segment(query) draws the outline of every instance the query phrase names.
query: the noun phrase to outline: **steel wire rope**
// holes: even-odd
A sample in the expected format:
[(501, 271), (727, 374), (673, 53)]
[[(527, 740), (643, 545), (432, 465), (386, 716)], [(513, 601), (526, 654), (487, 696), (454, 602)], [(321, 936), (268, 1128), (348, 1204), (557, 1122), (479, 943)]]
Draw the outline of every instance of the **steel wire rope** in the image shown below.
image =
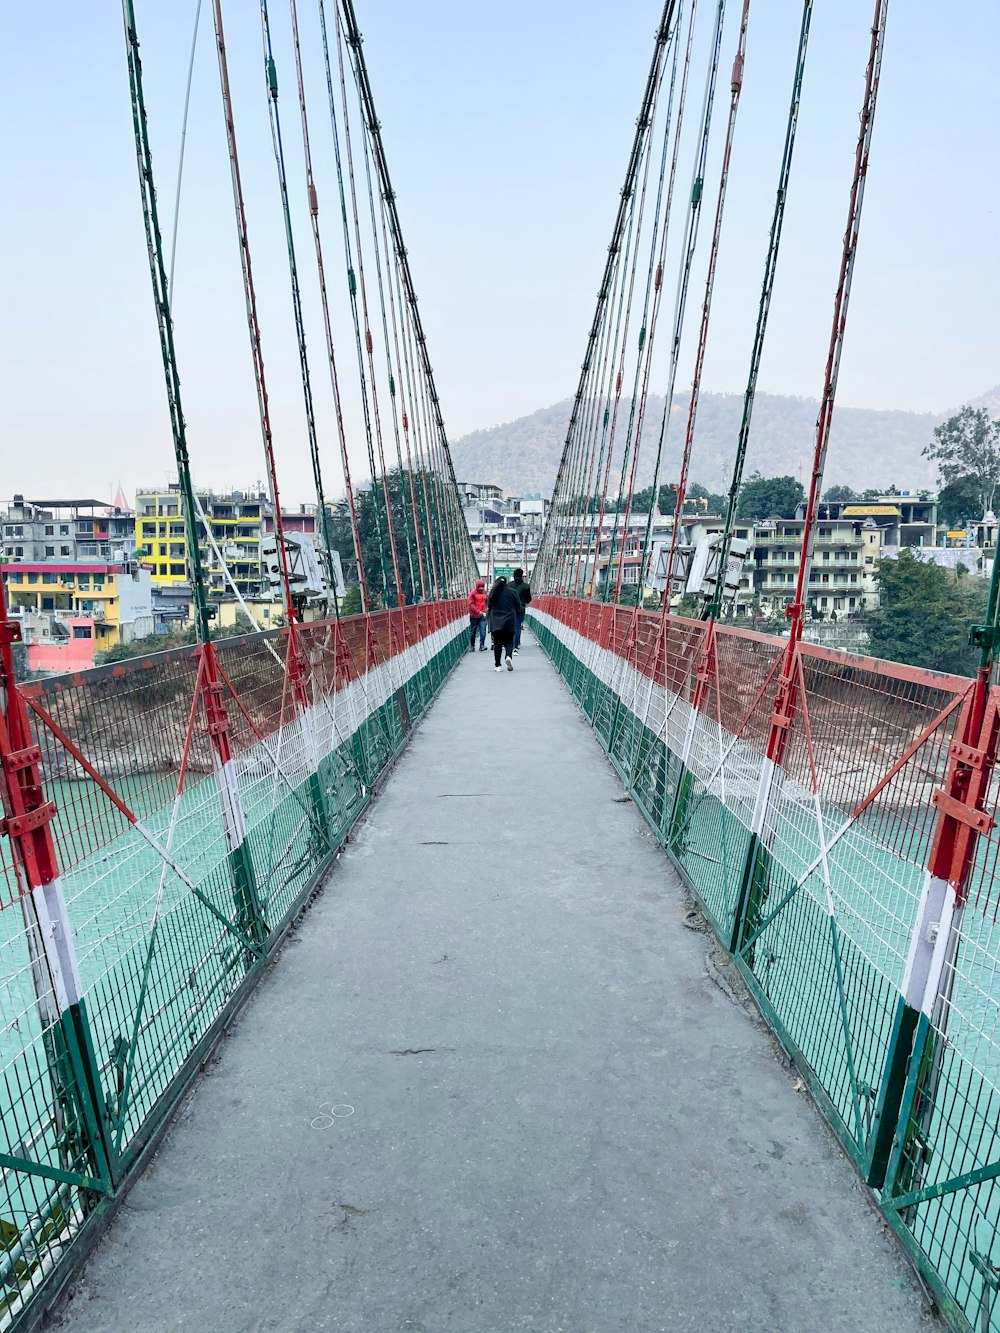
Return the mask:
[[(683, 96), (686, 86), (697, 1), (693, 0), (689, 26), (684, 78), (680, 111), (675, 138), (670, 180), (667, 197), (663, 243), (664, 249), (668, 232), (680, 134), (683, 118)], [(614, 557), (614, 534), (617, 530), (618, 516), (622, 514), (624, 495), (624, 480), (635, 421), (635, 395), (633, 389), (633, 398), (622, 461), (622, 468), (618, 495), (615, 506), (616, 518), (609, 551), (604, 597), (607, 598), (610, 587), (611, 568)], [(607, 507), (608, 489), (611, 473), (612, 455), (609, 450), (605, 462), (604, 475), (600, 485), (601, 495), (601, 516), (594, 534), (594, 540), (599, 548), (604, 515)], [(638, 450), (644, 413), (639, 411), (639, 429), (635, 435), (635, 444), (633, 448), (631, 473), (633, 486), (638, 457)], [(656, 276), (653, 320), (654, 326), (662, 284), (662, 255)], [(653, 339), (649, 337), (647, 343), (647, 364), (652, 351)], [(596, 595), (596, 580), (592, 583), (591, 596)], [(640, 356), (642, 348), (642, 333), (640, 333)], [(625, 523), (626, 535), (628, 518), (626, 514)], [(659, 210), (660, 198), (658, 193), (657, 205)], [(668, 141), (665, 137), (664, 148)], [(645, 405), (644, 396), (641, 406)]]
[[(725, 570), (732, 540), (748, 445), (749, 434), (759, 372), (770, 312), (797, 130), (813, 5), (813, 0), (804, 0), (786, 130), (757, 316), (733, 469), (722, 533), (719, 545), (718, 565), (720, 573)], [(705, 607), (706, 619), (717, 619), (721, 609), (721, 585), (717, 584), (714, 596)]]
[[(399, 420), (402, 420), (407, 459), (406, 466), (412, 509), (412, 520), (420, 584), (420, 601), (427, 601), (427, 580), (420, 537), (419, 518), (419, 509), (405, 404), (400, 412), (395, 386), (392, 393), (394, 422), (398, 450), (399, 446)], [(405, 391), (396, 306), (395, 286), (398, 282), (398, 270), (389, 243), (385, 204), (380, 198), (381, 231), (386, 268), (388, 273), (387, 288), (388, 288), (396, 371), (399, 378), (400, 392)], [(402, 471), (402, 459), (400, 465)]]
[(550, 577), (551, 549), (558, 541), (558, 533), (553, 522), (557, 499), (560, 495), (567, 461), (567, 452), (574, 433), (610, 289), (611, 275), (625, 225), (628, 207), (639, 165), (648, 111), (658, 81), (670, 30), (669, 26), (679, 0), (665, 0), (658, 27), (642, 103), (622, 189), (595, 312), (591, 326), (553, 492), (553, 502), (543, 538), (543, 546), (551, 530), (554, 536), (548, 541), (542, 574), (544, 587)]
[[(410, 599), (415, 600), (416, 584), (410, 531), (403, 494), (403, 468), (396, 397), (396, 382), (387, 322), (385, 287), (382, 268), (382, 251), (375, 207), (375, 198), (372, 184), (369, 139), (366, 127), (362, 140), (367, 188), (370, 210), (384, 347), (394, 438), (398, 466), (400, 495), (400, 506), (403, 525), (410, 585)], [(364, 125), (364, 111), (359, 87), (358, 91), (359, 113)], [(384, 215), (380, 196), (379, 203), (379, 214), (384, 224)]]
[(278, 77), (272, 42), (267, 0), (260, 0), (264, 66), (270, 129), (281, 201), (288, 261), (293, 313), (305, 412), (309, 452), (318, 507), (328, 593), (334, 602), (335, 614), (339, 617), (339, 602), (337, 598), (327, 510), (322, 475), (298, 269), (294, 241), (278, 100)]
[[(596, 353), (589, 371), (582, 414), (578, 419), (569, 449), (564, 494), (561, 498), (563, 539), (560, 544), (555, 580), (556, 589), (561, 593), (567, 590), (571, 560), (573, 526), (581, 503), (580, 490), (586, 457), (598, 440), (596, 425), (604, 395), (604, 380), (607, 369), (612, 321), (607, 317), (602, 322)], [(619, 255), (615, 265), (609, 311), (615, 308), (622, 268)]]
[[(180, 205), (184, 173), (185, 151), (195, 57), (200, 26), (201, 0), (197, 0), (191, 47), (187, 71), (183, 109), (170, 252), (171, 256), (168, 278), (168, 296), (173, 310), (174, 296), (175, 255), (179, 231)], [(228, 562), (217, 543), (210, 522), (196, 490), (192, 489), (192, 499), (194, 512), (204, 531), (207, 542), (238, 604), (251, 623), (255, 620), (233, 576)], [(265, 640), (268, 651), (282, 667), (283, 661), (269, 640)]]
[[(344, 134), (357, 260), (357, 273), (365, 331), (364, 338), (371, 391), (371, 406), (380, 471), (397, 605), (403, 605), (403, 593), (400, 575), (394, 518), (386, 471), (373, 343), (368, 304), (364, 254), (358, 207), (358, 200), (343, 53), (341, 13), (339, 3), (336, 8), (336, 35)], [(362, 135), (364, 135), (363, 103), (361, 103)], [(373, 239), (377, 251), (377, 238)]]
[[(616, 381), (615, 407), (608, 441), (606, 470), (609, 475), (614, 446), (627, 346), (628, 328), (630, 324), (635, 286), (635, 277), (638, 270), (640, 247), (638, 238), (629, 277), (627, 309)], [(649, 132), (647, 136), (642, 184), (639, 199), (637, 232), (641, 234), (650, 169), (653, 158), (652, 150), (656, 111), (662, 80), (656, 91), (650, 113)], [(614, 560), (615, 536), (618, 530), (622, 509), (624, 481), (629, 459), (629, 437), (627, 436), (622, 454), (621, 477), (612, 528), (607, 571), (608, 577)], [(657, 196), (657, 207), (661, 201), (666, 147), (669, 136), (669, 118), (666, 125)], [(647, 300), (650, 283), (653, 277), (653, 261), (655, 253), (655, 227), (654, 229), (646, 291)], [(622, 525), (621, 548), (623, 555), (628, 539), (628, 515), (627, 510)], [(605, 500), (602, 497), (602, 517), (598, 523), (597, 541), (599, 558), (600, 540)], [(645, 336), (644, 330), (638, 347), (640, 356)], [(676, 21), (672, 30), (675, 38), (678, 30)], [(624, 303), (625, 294), (623, 285), (621, 298)], [(621, 321), (621, 307), (619, 307), (619, 324)], [(658, 224), (658, 214), (653, 221)], [(678, 16), (682, 8), (678, 5)]]
[(888, 0), (876, 0), (871, 29), (871, 48), (849, 206), (848, 222), (844, 237), (840, 275), (834, 301), (834, 309), (823, 390), (817, 421), (811, 476), (804, 517), (802, 554), (799, 568), (786, 651), (788, 686), (794, 689), (790, 668), (802, 634), (805, 592), (812, 560), (819, 501), (839, 376), (863, 206), (868, 163), (881, 70), (888, 5)]
[(298, 674), (295, 629), (297, 614), (292, 598), (291, 583), (281, 510), (262, 345), (237, 147), (222, 14), (221, 0), (212, 0), (220, 79), (244, 292), (261, 431), (271, 504), (273, 509), (278, 560), (288, 629), (289, 661), (292, 671)]
[[(363, 41), (357, 22), (352, 0), (341, 0), (348, 43), (353, 53), (355, 73), (361, 87), (366, 123), (370, 132), (376, 169), (410, 314), (413, 323), (420, 364), (427, 387), (427, 393), (443, 462), (444, 480), (448, 482), (453, 511), (457, 510), (458, 488), (436, 385), (418, 307), (418, 303), (396, 205), (396, 198), (389, 174), (371, 87), (363, 52)], [(470, 576), (476, 568), (469, 536), (462, 523), (464, 539), (458, 538), (462, 565)]]
[(429, 387), (425, 375), (417, 381), (430, 451), (433, 460), (432, 473), (432, 484), (437, 488), (442, 537), (442, 562), (445, 574), (445, 593), (450, 596), (454, 593), (457, 579), (457, 536), (454, 524), (454, 511), (450, 496), (458, 491), (456, 486), (453, 490), (446, 485), (444, 456), (431, 405)]
[[(665, 397), (653, 477), (653, 496), (658, 495), (664, 445), (673, 403), (692, 267), (699, 234), (704, 178), (712, 119), (726, 5), (726, 0), (718, 0), (710, 61), (706, 85), (698, 153), (696, 157), (688, 209), (688, 227), (676, 297), (667, 391)], [(645, 568), (651, 536), (654, 508), (651, 504), (642, 545), (640, 570)], [(616, 586), (616, 605), (620, 599), (622, 565), (620, 561)]]
[[(610, 296), (605, 305), (594, 355), (587, 373), (582, 412), (572, 430), (566, 469), (565, 495), (561, 497), (563, 537), (557, 558), (555, 585), (558, 592), (567, 591), (572, 559), (573, 531), (581, 499), (579, 494), (586, 459), (597, 440), (596, 423), (602, 416), (601, 406), (605, 395), (605, 377), (608, 370), (614, 309), (618, 308), (619, 326), (624, 285), (620, 281), (631, 246), (635, 213), (634, 214), (634, 191), (629, 202), (625, 258), (619, 245), (614, 258)], [(600, 438), (605, 436), (609, 413), (605, 407)], [(586, 444), (589, 438), (591, 442), (589, 451)], [(584, 501), (584, 511), (590, 506)]]
[[(633, 449), (633, 474), (637, 468), (638, 455), (641, 448), (654, 346), (663, 289), (663, 275), (670, 225), (690, 70), (698, 0), (692, 0), (676, 121), (674, 128), (670, 170), (665, 205), (658, 190), (655, 218), (658, 222), (662, 215), (663, 224), (653, 282), (652, 310), (648, 309), (649, 287), (648, 277), (644, 306), (643, 322), (640, 331), (625, 447)], [(670, 141), (669, 111), (665, 126), (663, 151), (666, 155)], [(679, 43), (674, 46), (675, 59), (670, 95), (672, 105)], [(610, 460), (603, 482), (603, 492), (606, 496), (610, 472)], [(658, 505), (658, 495), (651, 495), (651, 505)], [(656, 249), (654, 235), (650, 257)], [(682, 18), (678, 10), (678, 27)]]
[[(388, 577), (377, 497), (376, 469), (357, 300), (357, 280), (354, 269), (340, 142), (340, 128), (337, 113), (324, 0), (318, 0), (329, 114), (334, 150), (341, 215), (348, 292), (354, 328), (365, 435), (372, 486), (371, 503), (378, 549), (384, 600), (388, 593)], [(358, 519), (359, 541), (360, 547), (360, 519)], [(336, 19), (339, 25), (339, 11)]]
[[(739, 33), (732, 74), (730, 107), (719, 177), (716, 210), (709, 255), (701, 317), (689, 403), (688, 417), (675, 503), (675, 514), (667, 564), (666, 594), (663, 601), (662, 614), (669, 615), (670, 589), (676, 555), (678, 535), (681, 527), (706, 352), (733, 143), (743, 81), (750, 0), (743, 0)], [(719, 565), (719, 583), (723, 580), (725, 566)]]
[[(683, 0), (680, 1), (675, 17), (672, 46), (671, 78), (663, 137), (663, 145), (652, 236), (650, 243), (650, 264), (647, 280), (639, 338), (635, 376), (632, 390), (629, 423), (624, 447), (628, 449), (635, 408), (635, 404), (643, 346), (646, 337), (649, 307), (650, 288), (654, 281), (655, 258), (666, 160), (669, 144), (679, 51), (677, 36), (683, 15)], [(574, 585), (579, 586), (581, 564), (587, 537), (585, 525), (581, 524), (577, 552)], [(599, 486), (603, 467), (605, 441), (602, 437), (600, 454), (597, 459), (596, 479)], [(595, 476), (592, 469), (588, 472), (586, 487), (589, 508)], [(619, 375), (619, 387), (625, 367), (627, 338), (623, 341)], [(610, 444), (614, 443), (620, 388), (616, 399), (615, 417), (611, 427)], [(585, 578), (590, 559), (590, 547), (588, 549), (587, 561), (583, 565)], [(657, 289), (662, 275), (661, 268), (656, 275)]]
[[(351, 523), (352, 538), (358, 570), (359, 587), (363, 614), (367, 614), (369, 607), (368, 590), (360, 539), (336, 360), (319, 217), (319, 202), (313, 169), (296, 0), (289, 0), (307, 192), (327, 356), (335, 410), (335, 418)], [(339, 604), (334, 600), (339, 615)]]
[[(606, 445), (609, 457), (613, 450), (617, 417), (622, 385), (622, 368), (626, 349), (648, 181), (654, 125), (661, 83), (658, 83), (651, 103), (643, 150), (642, 183), (637, 211), (634, 191), (630, 202), (624, 254), (617, 270), (615, 281), (617, 285), (624, 271), (628, 273), (628, 295), (626, 299), (626, 283), (622, 280), (617, 290), (617, 303), (613, 291), (608, 313), (617, 307), (612, 338), (606, 342), (600, 378), (600, 398), (594, 405), (591, 415), (592, 432), (600, 418), (600, 455), (602, 459)], [(586, 513), (590, 505), (589, 493), (592, 480), (596, 436), (586, 456), (586, 466), (570, 489), (572, 496), (582, 488), (584, 516), (578, 521), (575, 508), (569, 527), (569, 538), (566, 544), (566, 584), (570, 583), (569, 570), (573, 568), (574, 529), (579, 528), (579, 540), (575, 571), (572, 575), (572, 584), (575, 588), (579, 581), (580, 552), (582, 548)], [(616, 363), (619, 367), (615, 382), (613, 414), (604, 398), (611, 396), (611, 384)], [(610, 318), (605, 323), (606, 332), (610, 331)], [(602, 386), (607, 373), (607, 390)], [(623, 309), (626, 313), (623, 326)]]
[(422, 431), (417, 414), (417, 398), (414, 387), (416, 379), (415, 353), (411, 365), (411, 334), (409, 310), (404, 301), (400, 268), (397, 262), (394, 272), (402, 331), (402, 342), (406, 397), (409, 410), (403, 409), (402, 423), (408, 449), (412, 430), (413, 448), (417, 458), (424, 508), (424, 525), (426, 530), (428, 558), (430, 564), (433, 595), (437, 600), (441, 595), (441, 585), (434, 539), (434, 515), (428, 483), (427, 465), (422, 444)]
[(191, 94), (193, 82), (193, 74), (200, 24), (200, 18), (203, 0), (196, 0), (195, 13), (185, 89), (179, 150), (169, 267), (168, 274), (168, 296), (173, 306), (176, 251), (182, 185)]
[[(563, 493), (560, 497), (562, 538), (559, 545), (555, 578), (556, 589), (560, 592), (568, 590), (569, 572), (572, 566), (573, 531), (578, 512), (589, 507), (581, 493), (588, 458), (598, 441), (597, 422), (600, 417), (607, 371), (612, 323), (611, 315), (616, 306), (622, 269), (622, 256), (620, 247), (615, 256), (610, 297), (603, 315), (596, 348), (587, 373), (582, 412), (568, 435), (568, 452)], [(630, 244), (634, 213), (630, 202), (628, 235)]]
[[(610, 409), (611, 386), (622, 329), (622, 315), (625, 304), (628, 275), (634, 275), (637, 256), (632, 251), (636, 220), (635, 193), (630, 202), (624, 249), (617, 264), (602, 337), (604, 350), (597, 357), (600, 368), (597, 378), (597, 386), (585, 415), (584, 433), (592, 434), (594, 445), (599, 439), (602, 449), (606, 441), (609, 453), (614, 443), (608, 436)], [(578, 505), (575, 498), (583, 484), (583, 477), (575, 477), (571, 469), (569, 481), (569, 498), (573, 508), (568, 515), (567, 534), (562, 565), (565, 572), (559, 579), (567, 587), (573, 560), (573, 535)], [(645, 152), (644, 159), (648, 169), (649, 154)], [(582, 463), (585, 451), (577, 450)], [(602, 505), (598, 528), (603, 517)], [(586, 422), (589, 414), (590, 425), (588, 430)], [(617, 386), (620, 393), (620, 378)]]

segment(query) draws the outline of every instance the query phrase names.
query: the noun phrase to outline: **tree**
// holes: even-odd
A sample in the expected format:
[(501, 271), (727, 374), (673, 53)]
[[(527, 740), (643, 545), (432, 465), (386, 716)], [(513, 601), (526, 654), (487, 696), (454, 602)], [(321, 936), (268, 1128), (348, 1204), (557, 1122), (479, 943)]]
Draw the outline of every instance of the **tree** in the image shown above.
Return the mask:
[(964, 479), (974, 487), (982, 514), (992, 511), (996, 492), (1000, 482), (1000, 420), (991, 420), (986, 410), (966, 405), (954, 416), (935, 429), (933, 442), (924, 448), (923, 455), (937, 462), (940, 478), (946, 485)]
[(740, 492), (737, 508), (737, 518), (757, 521), (769, 518), (794, 518), (796, 507), (805, 499), (802, 485), (791, 476), (764, 478), (758, 470), (745, 482)]
[(851, 487), (843, 485), (829, 487), (822, 497), (823, 502), (831, 504), (846, 504), (854, 502), (860, 498)]
[(360, 614), (362, 610), (362, 606), (360, 588), (357, 584), (346, 589), (344, 597), (341, 602), (341, 614), (347, 616)]
[(973, 480), (968, 477), (960, 477), (944, 486), (938, 495), (938, 517), (940, 522), (951, 528), (963, 526), (983, 516), (979, 492)]
[(984, 580), (971, 577), (958, 578), (953, 572), (921, 558), (910, 548), (904, 548), (896, 560), (884, 559), (880, 562), (877, 579), (880, 593), (880, 606), (868, 615), (870, 649), (873, 655), (917, 666), (960, 674), (972, 674), (978, 663), (978, 650), (968, 645), (969, 628), (983, 619), (986, 601), (986, 589)]
[[(443, 502), (438, 492), (436, 475), (430, 470), (413, 472), (413, 484), (417, 497), (416, 512), (413, 506), (409, 473), (394, 469), (386, 477), (401, 585), (405, 602), (410, 603), (421, 600), (420, 551), (422, 555), (425, 584), (424, 595), (428, 601), (434, 596), (433, 579), (435, 567), (442, 592), (445, 574), (444, 550), (451, 537), (449, 522), (455, 522), (455, 516), (443, 516), (441, 510)], [(386, 501), (382, 478), (378, 477), (370, 486), (356, 490), (355, 499), (359, 538), (371, 608), (395, 607), (397, 603), (395, 575), (386, 517)], [(425, 490), (430, 502), (430, 513), (425, 504)], [(464, 524), (459, 516), (456, 523), (464, 530)], [(457, 538), (464, 541), (464, 531), (460, 530)], [(435, 564), (431, 564), (431, 547)]]

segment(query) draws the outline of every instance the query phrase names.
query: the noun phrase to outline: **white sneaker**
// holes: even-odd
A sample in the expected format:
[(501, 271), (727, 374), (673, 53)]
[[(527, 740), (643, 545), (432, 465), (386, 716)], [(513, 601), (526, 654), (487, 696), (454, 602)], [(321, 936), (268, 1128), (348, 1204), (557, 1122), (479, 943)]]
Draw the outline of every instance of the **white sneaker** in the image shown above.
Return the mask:
[(495, 668), (495, 672), (500, 672), (502, 668), (501, 667), (500, 665), (496, 665)]
[(516, 647), (513, 651), (513, 655), (518, 655), (519, 651)]
[(508, 672), (513, 671), (513, 664), (512, 660), (509, 656), (506, 660), (506, 665)]

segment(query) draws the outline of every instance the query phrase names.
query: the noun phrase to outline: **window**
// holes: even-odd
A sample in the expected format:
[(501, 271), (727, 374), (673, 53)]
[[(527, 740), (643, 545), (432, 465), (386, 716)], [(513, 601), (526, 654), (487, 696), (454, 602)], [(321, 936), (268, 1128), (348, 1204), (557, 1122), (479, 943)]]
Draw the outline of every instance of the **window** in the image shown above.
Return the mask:
[(167, 545), (164, 543), (160, 543), (158, 546), (158, 555), (162, 557), (167, 555)]
[(92, 639), (92, 630), (90, 626), (73, 626), (73, 639)]
[(54, 546), (45, 546), (45, 557), (53, 557), (55, 554), (55, 550)]
[(172, 563), (169, 568), (171, 576), (183, 577), (185, 573), (185, 565), (182, 563), (178, 564)]
[(23, 547), (19, 546), (15, 548), (15, 555), (19, 558), (23, 557)]
[(826, 608), (828, 605), (828, 600), (829, 600), (826, 596), (822, 596), (820, 600), (820, 604), (822, 608)]
[(58, 575), (51, 573), (43, 573), (42, 578), (42, 583), (50, 585), (58, 583)]
[(62, 524), (59, 529), (60, 535), (68, 535), (69, 531), (68, 525)]
[(158, 572), (159, 576), (163, 577), (167, 577), (168, 567), (166, 563), (162, 563), (158, 565)]
[(49, 611), (54, 610), (54, 598), (50, 595), (43, 595), (41, 599), (41, 609)]
[(103, 588), (105, 577), (103, 574), (95, 573), (93, 576), (94, 589)]
[(71, 547), (64, 545), (60, 547), (60, 555), (67, 556), (71, 554)]
[(53, 525), (45, 525), (44, 532), (45, 536), (50, 536), (54, 535), (54, 529)]
[(27, 577), (28, 584), (37, 584), (39, 580), (39, 575), (36, 573), (29, 573)]

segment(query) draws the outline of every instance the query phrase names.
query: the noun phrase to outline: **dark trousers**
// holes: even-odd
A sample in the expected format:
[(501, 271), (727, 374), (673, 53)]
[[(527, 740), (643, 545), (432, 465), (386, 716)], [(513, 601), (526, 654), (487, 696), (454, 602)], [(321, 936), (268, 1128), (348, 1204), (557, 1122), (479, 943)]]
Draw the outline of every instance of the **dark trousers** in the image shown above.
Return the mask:
[(499, 667), (501, 663), (501, 656), (505, 652), (507, 657), (511, 658), (514, 638), (514, 621), (509, 621), (501, 628), (492, 630), (495, 665)]
[(514, 643), (514, 649), (518, 650), (520, 645), (522, 629), (524, 621), (524, 614), (516, 616), (515, 620)]
[(470, 650), (474, 651), (477, 632), (478, 631), (481, 648), (485, 646), (486, 630), (486, 617), (476, 618), (470, 617)]

